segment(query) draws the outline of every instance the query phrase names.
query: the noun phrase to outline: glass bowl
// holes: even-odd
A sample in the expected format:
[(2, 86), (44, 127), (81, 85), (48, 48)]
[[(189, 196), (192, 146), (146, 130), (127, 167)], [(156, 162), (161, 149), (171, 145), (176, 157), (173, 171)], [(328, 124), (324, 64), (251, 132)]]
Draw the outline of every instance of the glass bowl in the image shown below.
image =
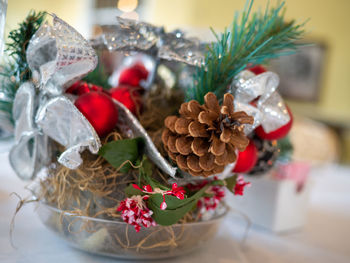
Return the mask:
[(119, 258), (130, 259), (154, 259), (174, 257), (188, 253), (202, 246), (214, 237), (217, 231), (221, 221), (227, 213), (227, 209), (225, 206), (220, 209), (216, 216), (210, 220), (183, 224), (177, 224), (170, 226), (157, 226), (146, 228), (141, 228), (140, 233), (135, 231), (134, 227), (123, 222), (82, 216), (78, 216), (63, 211), (44, 203), (40, 203), (37, 211), (41, 220), (46, 226), (68, 242), (72, 246), (90, 253)]

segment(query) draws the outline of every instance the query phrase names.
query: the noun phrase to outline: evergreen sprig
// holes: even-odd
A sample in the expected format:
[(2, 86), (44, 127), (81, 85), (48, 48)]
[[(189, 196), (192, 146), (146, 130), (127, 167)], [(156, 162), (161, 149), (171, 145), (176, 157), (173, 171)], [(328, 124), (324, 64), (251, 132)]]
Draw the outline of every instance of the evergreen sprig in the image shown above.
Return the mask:
[(214, 92), (221, 99), (233, 78), (248, 65), (262, 64), (268, 60), (279, 56), (293, 53), (298, 45), (297, 40), (299, 40), (304, 32), (303, 28), (304, 24), (298, 24), (293, 20), (287, 23), (284, 18), (285, 11), (284, 6), (284, 1), (274, 8), (267, 6), (265, 12), (258, 11), (254, 12), (251, 11), (254, 0), (247, 0), (245, 8), (241, 15), (236, 13), (230, 30), (225, 29), (223, 34), (219, 35), (212, 31), (215, 36), (217, 41), (208, 46), (208, 51), (205, 57), (204, 64), (195, 71), (193, 86), (187, 90), (187, 100), (193, 99), (203, 103), (204, 96), (208, 92)]
[(14, 59), (15, 70), (14, 75), (18, 81), (28, 81), (31, 77), (31, 73), (28, 67), (26, 56), (26, 52), (30, 39), (39, 28), (43, 22), (45, 18), (46, 12), (40, 12), (30, 11), (30, 12), (24, 21), (20, 23), (18, 28), (10, 32), (8, 37), (11, 41), (7, 45), (6, 51), (8, 55)]
[(99, 61), (95, 69), (83, 78), (82, 80), (92, 84), (100, 86), (107, 90), (111, 88), (111, 87), (108, 82), (108, 76), (105, 70), (105, 68), (101, 61)]
[(4, 112), (11, 116), (12, 110), (12, 104), (17, 90), (20, 85), (31, 78), (31, 75), (26, 58), (26, 51), (30, 40), (33, 35), (39, 28), (45, 18), (45, 12), (40, 12), (30, 11), (30, 12), (24, 21), (18, 25), (18, 29), (12, 30), (9, 34), (9, 43), (6, 43), (6, 47), (5, 51), (7, 56), (6, 60), (0, 68), (0, 75), (1, 79), (0, 88), (0, 111)]

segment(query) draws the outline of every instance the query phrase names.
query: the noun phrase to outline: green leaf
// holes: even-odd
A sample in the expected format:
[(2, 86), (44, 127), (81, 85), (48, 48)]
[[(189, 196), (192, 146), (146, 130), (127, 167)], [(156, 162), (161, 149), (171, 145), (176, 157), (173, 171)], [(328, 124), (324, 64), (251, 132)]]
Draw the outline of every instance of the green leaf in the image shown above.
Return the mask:
[(155, 194), (149, 197), (148, 206), (153, 212), (152, 218), (160, 225), (166, 226), (174, 224), (179, 220), (195, 206), (197, 202), (197, 199), (191, 199), (190, 201), (186, 200), (181, 200), (173, 196), (165, 195), (165, 200), (168, 206), (166, 210), (160, 210), (160, 206), (163, 201), (163, 198), (161, 194)]
[[(111, 87), (108, 82), (108, 76), (106, 72), (105, 67), (102, 63), (103, 62), (99, 61), (95, 69), (82, 79), (82, 80), (87, 82), (88, 83), (92, 83), (92, 84), (100, 86), (107, 90), (111, 88)], [(98, 57), (100, 57), (100, 53), (99, 51)]]
[(225, 182), (222, 180), (215, 180), (211, 182), (210, 185), (212, 185), (215, 186), (213, 185), (220, 186), (225, 186)]
[(155, 194), (151, 196), (148, 201), (148, 206), (153, 212), (152, 218), (160, 225), (168, 226), (174, 224), (195, 207), (199, 199), (203, 196), (210, 185), (207, 185), (201, 189), (194, 195), (188, 198), (181, 200), (176, 197), (167, 195), (165, 197), (165, 201), (168, 207), (164, 210), (160, 210), (160, 206), (163, 201), (163, 196), (160, 194)]
[(143, 192), (139, 190), (134, 188), (131, 183), (130, 185), (129, 183), (128, 188), (127, 186), (124, 190), (125, 194), (129, 197), (136, 195), (145, 195), (145, 193), (143, 193)]
[(138, 160), (140, 156), (140, 152), (143, 147), (143, 142), (142, 138), (136, 138), (132, 139), (127, 139), (109, 142), (102, 146), (98, 154), (107, 160), (114, 168), (119, 169), (120, 172), (124, 173), (128, 172), (131, 167), (130, 163), (125, 161), (129, 161), (134, 164)]
[(230, 177), (225, 179), (226, 184), (226, 188), (231, 192), (234, 193), (234, 188), (236, 184), (237, 180), (237, 175), (234, 175)]
[(148, 159), (146, 155), (143, 155), (143, 157), (141, 163), (140, 172), (141, 172), (147, 177), (148, 177), (152, 176), (153, 172), (153, 166), (152, 164)]

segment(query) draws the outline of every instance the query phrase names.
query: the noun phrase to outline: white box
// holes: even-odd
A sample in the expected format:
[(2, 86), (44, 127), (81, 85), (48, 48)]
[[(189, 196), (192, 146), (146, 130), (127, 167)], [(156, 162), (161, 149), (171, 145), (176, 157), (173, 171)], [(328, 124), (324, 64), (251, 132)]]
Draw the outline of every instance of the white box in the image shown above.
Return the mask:
[(282, 180), (274, 179), (268, 176), (254, 177), (245, 176), (245, 180), (251, 182), (251, 186), (246, 188), (245, 191), (244, 196), (234, 196), (227, 199), (229, 207), (244, 214), (251, 220), (253, 224), (261, 226), (275, 232), (282, 232), (300, 228), (305, 224), (306, 218), (307, 206), (310, 189), (310, 180), (307, 180), (301, 190), (297, 193), (297, 186), (296, 182), (288, 179)]

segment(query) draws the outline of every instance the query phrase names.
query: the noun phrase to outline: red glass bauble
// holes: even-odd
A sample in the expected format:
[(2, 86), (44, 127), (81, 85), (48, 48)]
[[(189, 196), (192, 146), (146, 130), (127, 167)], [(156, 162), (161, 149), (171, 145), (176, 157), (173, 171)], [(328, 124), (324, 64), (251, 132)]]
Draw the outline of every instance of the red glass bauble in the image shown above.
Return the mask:
[(138, 63), (130, 67), (125, 69), (120, 73), (119, 80), (119, 84), (125, 84), (133, 86), (139, 86), (141, 80), (146, 80), (149, 74), (146, 68), (142, 64)]
[(256, 65), (252, 67), (248, 67), (247, 69), (257, 75), (258, 75), (267, 71), (263, 66), (259, 65)]
[(66, 94), (67, 93), (79, 96), (92, 91), (102, 91), (103, 89), (102, 87), (91, 84), (89, 84), (83, 81), (77, 81), (66, 90)]
[(266, 133), (261, 125), (255, 129), (255, 133), (262, 139), (271, 140), (278, 140), (284, 138), (289, 132), (292, 126), (293, 120), (293, 116), (291, 111), (289, 107), (286, 105), (287, 110), (290, 117), (290, 121), (286, 124), (276, 130), (272, 131), (273, 132)]
[(102, 137), (106, 135), (112, 131), (116, 124), (118, 120), (118, 113), (117, 108), (112, 100), (109, 96), (102, 92), (98, 91), (91, 91), (82, 95), (75, 101), (75, 105), (83, 115), (87, 118), (90, 123), (95, 129), (98, 135)]
[(253, 141), (252, 139), (244, 151), (238, 153), (236, 164), (233, 170), (234, 173), (246, 173), (253, 169), (256, 163), (258, 158), (257, 153), (257, 149)]
[(141, 95), (140, 94), (142, 90), (143, 89), (139, 87), (135, 87), (127, 85), (119, 85), (118, 87), (114, 88), (112, 88), (109, 92), (113, 99), (114, 99), (120, 102), (125, 106), (135, 115), (140, 112), (142, 105)]

